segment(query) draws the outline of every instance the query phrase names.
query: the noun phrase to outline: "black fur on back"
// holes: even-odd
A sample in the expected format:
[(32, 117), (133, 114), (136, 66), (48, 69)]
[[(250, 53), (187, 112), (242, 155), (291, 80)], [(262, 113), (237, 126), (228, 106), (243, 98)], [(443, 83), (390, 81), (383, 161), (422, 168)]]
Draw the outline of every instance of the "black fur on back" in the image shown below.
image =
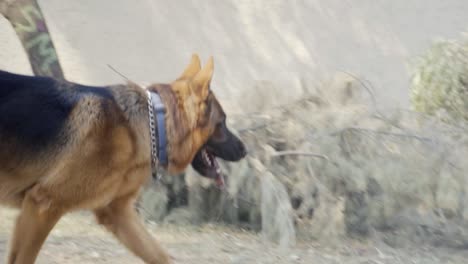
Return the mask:
[(62, 133), (71, 112), (79, 100), (85, 96), (94, 96), (102, 98), (104, 101), (113, 100), (113, 96), (109, 90), (104, 87), (95, 87), (87, 86), (61, 81), (46, 77), (40, 77), (20, 75), (7, 72), (0, 70), (0, 141), (12, 140), (26, 148), (32, 150), (40, 150), (54, 142), (62, 142), (66, 141), (66, 133)]

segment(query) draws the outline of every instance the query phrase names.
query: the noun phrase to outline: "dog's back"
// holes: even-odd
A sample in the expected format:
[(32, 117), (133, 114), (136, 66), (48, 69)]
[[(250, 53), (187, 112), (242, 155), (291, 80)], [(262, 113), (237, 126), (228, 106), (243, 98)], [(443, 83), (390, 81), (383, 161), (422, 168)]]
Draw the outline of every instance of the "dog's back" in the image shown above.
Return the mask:
[[(71, 111), (76, 103), (73, 97), (68, 97), (64, 95), (64, 91), (58, 88), (59, 84), (55, 80), (48, 78), (18, 75), (0, 71), (0, 144), (15, 144), (15, 149), (27, 149), (27, 151), (39, 151), (51, 143), (57, 140)], [(11, 147), (1, 147), (0, 154), (4, 150), (11, 149)]]
[[(40, 77), (20, 75), (2, 71), (0, 71), (0, 147), (2, 144), (15, 144), (15, 149), (23, 149), (28, 152), (33, 153), (44, 150), (53, 143), (62, 144), (66, 141), (70, 131), (65, 131), (71, 113), (80, 100), (87, 98), (93, 98), (94, 101), (101, 101), (101, 108), (105, 102), (112, 103), (114, 100), (112, 93), (104, 87), (94, 87), (81, 85), (63, 81), (63, 82), (47, 77)], [(1, 147), (0, 151), (7, 149), (11, 149), (11, 145), (7, 148)], [(3, 158), (0, 153), (0, 158)]]

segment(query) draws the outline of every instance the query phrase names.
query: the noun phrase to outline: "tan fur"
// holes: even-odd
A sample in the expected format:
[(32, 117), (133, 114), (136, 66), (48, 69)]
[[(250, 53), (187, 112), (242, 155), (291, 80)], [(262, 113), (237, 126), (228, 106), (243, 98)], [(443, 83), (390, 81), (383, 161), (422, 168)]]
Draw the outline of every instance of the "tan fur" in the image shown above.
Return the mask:
[[(133, 207), (134, 202), (142, 185), (149, 179), (151, 166), (150, 157), (150, 144), (146, 92), (135, 83), (111, 87), (116, 103), (107, 105), (104, 112), (99, 106), (99, 102), (91, 97), (81, 101), (74, 109), (67, 123), (67, 128), (70, 138), (63, 146), (50, 149), (48, 154), (28, 161), (12, 169), (4, 169), (15, 166), (17, 157), (0, 157), (5, 162), (0, 170), (0, 202), (21, 209), (12, 238), (8, 264), (33, 264), (43, 243), (56, 223), (64, 214), (77, 209), (93, 210), (99, 223), (103, 225), (111, 232), (130, 250), (147, 263), (170, 264), (169, 256), (144, 228)], [(213, 63), (212, 58), (202, 70), (198, 56), (194, 55), (191, 62), (181, 76), (171, 84), (156, 84), (147, 88), (159, 92), (167, 108), (166, 120), (169, 160), (167, 170), (171, 173), (177, 173), (185, 170), (198, 150), (214, 131), (214, 122), (199, 122), (203, 116), (213, 71)]]
[(172, 173), (180, 173), (189, 165), (197, 151), (214, 131), (214, 124), (201, 127), (199, 122), (205, 109), (214, 67), (212, 58), (210, 58), (206, 66), (194, 75), (194, 68), (199, 68), (199, 61), (198, 56), (194, 55), (195, 56), (181, 77), (169, 85), (153, 85), (147, 88), (150, 90), (158, 91), (165, 102), (174, 102), (170, 107), (174, 107), (167, 112), (166, 123), (167, 133), (171, 135), (168, 141), (169, 157), (170, 163), (167, 169)]

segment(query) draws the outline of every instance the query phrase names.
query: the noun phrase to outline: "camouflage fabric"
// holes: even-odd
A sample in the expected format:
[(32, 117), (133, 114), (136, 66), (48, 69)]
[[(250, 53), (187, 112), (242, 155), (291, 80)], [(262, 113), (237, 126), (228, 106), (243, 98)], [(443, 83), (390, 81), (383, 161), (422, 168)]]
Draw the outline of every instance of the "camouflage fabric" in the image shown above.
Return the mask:
[(19, 0), (11, 1), (7, 0), (0, 5), (0, 12), (9, 20), (17, 34), (28, 56), (34, 75), (56, 77), (54, 78), (65, 79), (59, 62), (58, 57), (41, 10), (36, 0)]

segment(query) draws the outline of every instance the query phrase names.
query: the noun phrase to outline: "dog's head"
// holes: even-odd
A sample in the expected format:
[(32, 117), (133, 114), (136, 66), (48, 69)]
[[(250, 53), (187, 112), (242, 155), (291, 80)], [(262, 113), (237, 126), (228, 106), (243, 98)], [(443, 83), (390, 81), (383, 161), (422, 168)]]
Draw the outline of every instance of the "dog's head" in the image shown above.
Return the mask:
[(221, 171), (215, 158), (233, 162), (238, 161), (246, 156), (246, 149), (242, 141), (229, 130), (226, 123), (226, 115), (221, 105), (210, 88), (214, 67), (212, 57), (202, 69), (198, 55), (194, 54), (190, 63), (180, 77), (165, 88), (158, 86), (154, 87), (166, 103), (167, 113), (166, 120), (168, 147), (169, 158), (168, 171), (172, 173), (179, 173), (185, 170), (189, 164), (202, 176), (219, 180), (221, 176)]
[(200, 174), (205, 177), (215, 179), (219, 186), (223, 184), (223, 180), (219, 166), (217, 162), (216, 158), (220, 158), (227, 161), (233, 162), (238, 161), (246, 155), (246, 150), (243, 142), (228, 129), (226, 122), (226, 116), (221, 106), (213, 94), (211, 92), (207, 100), (209, 110), (206, 111), (212, 112), (212, 122), (210, 131), (214, 131), (209, 136), (204, 145), (201, 146), (197, 152), (191, 163), (193, 168)]

